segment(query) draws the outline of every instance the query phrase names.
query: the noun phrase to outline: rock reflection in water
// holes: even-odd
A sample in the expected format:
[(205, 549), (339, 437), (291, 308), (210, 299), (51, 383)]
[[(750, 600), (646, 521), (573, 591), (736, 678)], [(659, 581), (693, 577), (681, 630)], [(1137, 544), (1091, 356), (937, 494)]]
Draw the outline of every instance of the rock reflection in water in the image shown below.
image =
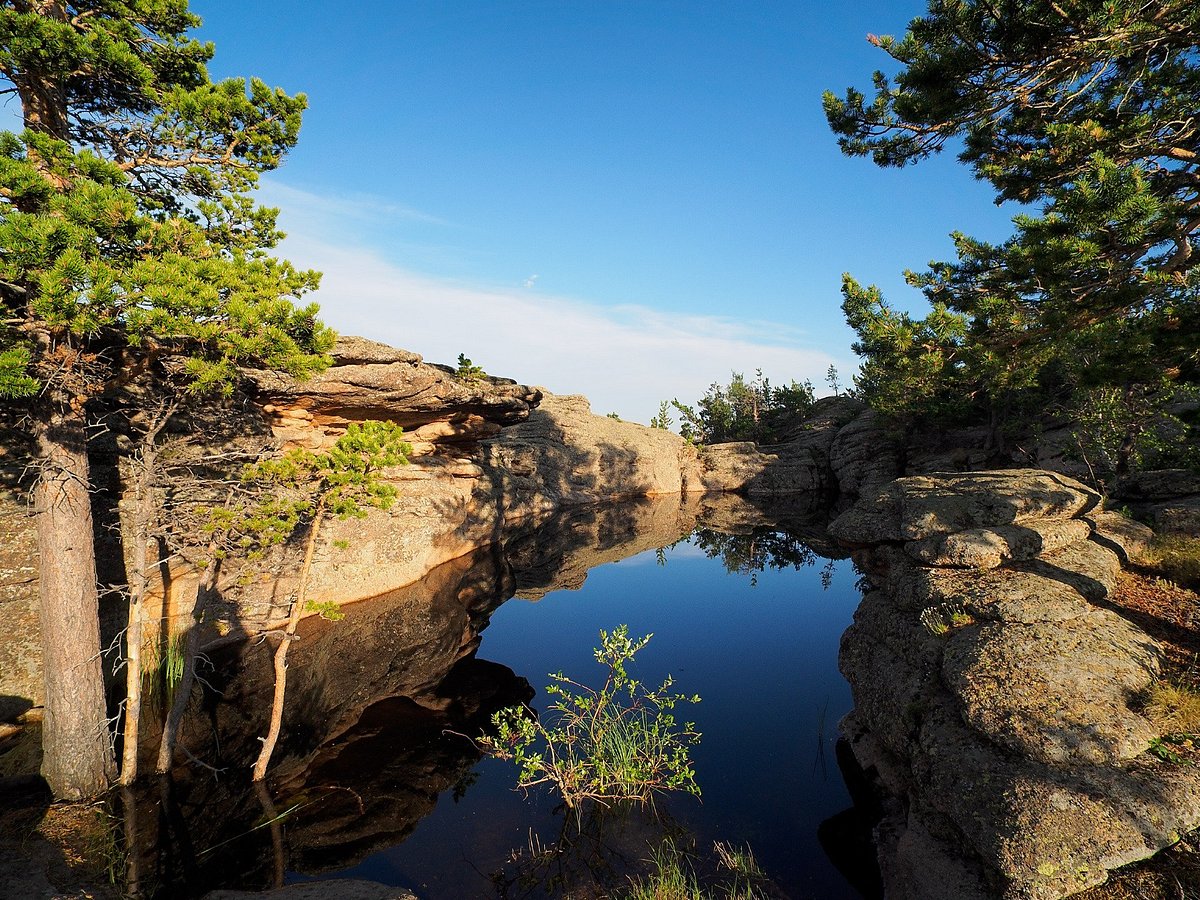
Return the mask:
[(533, 691), (507, 667), (474, 658), (481, 630), (493, 608), (513, 594), (513, 571), (498, 548), (485, 549), (439, 567), (423, 583), (345, 608), (346, 618), (334, 623), (315, 618), (303, 622), (289, 659), (289, 682), (283, 734), (269, 778), (275, 814), (282, 816), (285, 860), (278, 860), (263, 803), (248, 784), (249, 768), (266, 727), (273, 685), (270, 643), (253, 643), (216, 659), (201, 713), (194, 708), (182, 739), (189, 755), (221, 770), (219, 777), (198, 766), (182, 767), (175, 781), (139, 798), (143, 861), (139, 871), (156, 871), (161, 896), (196, 896), (213, 887), (264, 888), (278, 882), (282, 871), (312, 873), (348, 866), (375, 849), (402, 841), (448, 789), (467, 776), (479, 755), (471, 743), (444, 731), (476, 732), (495, 709), (529, 700)]
[[(772, 510), (731, 497), (701, 498), (694, 495), (577, 510), (439, 567), (419, 584), (346, 607), (343, 621), (304, 620), (289, 659), (288, 697), (282, 736), (269, 777), (270, 793), (264, 800), (248, 786), (248, 774), (266, 728), (272, 690), (272, 643), (259, 641), (215, 659), (201, 709), (192, 708), (181, 742), (191, 756), (221, 770), (219, 776), (196, 764), (181, 766), (174, 781), (139, 797), (137, 870), (145, 894), (196, 897), (217, 886), (253, 889), (349, 869), (382, 848), (401, 844), (446, 793), (456, 796), (468, 787), (480, 755), (468, 740), (446, 732), (477, 733), (495, 709), (530, 699), (530, 684), (505, 666), (475, 658), (491, 613), (513, 595), (535, 600), (553, 591), (580, 587), (593, 567), (677, 542), (703, 524), (710, 547), (736, 569), (815, 563), (810, 544), (829, 554), (810, 510)], [(765, 526), (780, 517), (787, 521), (790, 537)]]

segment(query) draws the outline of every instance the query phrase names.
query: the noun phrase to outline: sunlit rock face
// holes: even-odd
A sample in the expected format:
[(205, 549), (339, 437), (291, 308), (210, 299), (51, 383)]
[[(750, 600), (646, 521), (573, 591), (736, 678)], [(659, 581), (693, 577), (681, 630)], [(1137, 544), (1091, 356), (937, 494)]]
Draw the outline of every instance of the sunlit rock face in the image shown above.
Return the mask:
[[(449, 367), (426, 364), (418, 355), (359, 338), (341, 338), (333, 352), (334, 366), (305, 383), (277, 373), (251, 373), (244, 401), (223, 412), (221, 428), (208, 428), (193, 453), (228, 462), (211, 466), (214, 479), (235, 478), (240, 466), (270, 442), (269, 453), (295, 447), (326, 449), (353, 423), (375, 418), (401, 424), (413, 448), (411, 463), (384, 473), (399, 491), (396, 501), (388, 510), (370, 510), (365, 519), (327, 520), (319, 535), (307, 594), (314, 603), (344, 604), (386, 593), (419, 580), (437, 566), (492, 543), (515, 523), (539, 523), (564, 508), (660, 494), (680, 495), (701, 490), (695, 449), (673, 433), (594, 415), (583, 397), (560, 397), (501, 378), (460, 378)], [(302, 541), (292, 541), (246, 566), (231, 558), (223, 568), (221, 586), (234, 626), (250, 634), (284, 618), (297, 585)], [(185, 565), (172, 568), (166, 583), (152, 589), (163, 598), (162, 616), (188, 628), (199, 573)], [(214, 492), (183, 487), (170, 494), (179, 518), (221, 500)]]
[(541, 399), (540, 391), (507, 379), (488, 377), (466, 379), (457, 377), (449, 367), (425, 363), (420, 355), (359, 337), (341, 336), (331, 354), (335, 363), (324, 372), (303, 382), (277, 372), (247, 371), (252, 393), (270, 423), (276, 439), (288, 445), (321, 449), (333, 444), (349, 423), (372, 419), (393, 421), (405, 428), (417, 456), (433, 452), (439, 446), (468, 443), (496, 435), (502, 427), (524, 420)]
[(981, 897), (1056, 899), (1105, 881), (1107, 869), (1151, 855), (1200, 823), (1200, 772), (1166, 765), (1146, 752), (1158, 731), (1139, 711), (1136, 699), (1157, 674), (1163, 651), (1148, 634), (1103, 606), (1120, 569), (1119, 555), (1128, 557), (1145, 535), (1113, 524), (1094, 508), (1096, 493), (1064, 476), (1032, 470), (901, 478), (858, 503), (831, 524), (831, 534), (856, 547), (856, 559), (868, 574), (869, 588), (842, 642), (841, 667), (853, 689), (855, 709), (842, 726), (860, 764), (874, 774), (888, 799), (878, 852), (891, 897), (902, 898)]

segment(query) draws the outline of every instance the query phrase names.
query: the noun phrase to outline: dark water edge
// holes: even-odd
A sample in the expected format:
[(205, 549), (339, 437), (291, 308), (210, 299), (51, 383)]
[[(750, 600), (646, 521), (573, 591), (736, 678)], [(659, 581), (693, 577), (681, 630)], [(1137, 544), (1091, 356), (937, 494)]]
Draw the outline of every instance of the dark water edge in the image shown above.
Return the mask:
[[(750, 846), (780, 896), (846, 898), (874, 895), (873, 856), (839, 767), (836, 723), (850, 708), (849, 690), (837, 670), (837, 645), (859, 599), (851, 563), (822, 557), (822, 524), (805, 508), (756, 509), (727, 501), (699, 518), (672, 499), (582, 510), (441, 567), (420, 584), (347, 607), (343, 622), (306, 621), (291, 655), (285, 732), (265, 793), (251, 790), (245, 779), (270, 702), (270, 646), (253, 644), (216, 661), (185, 737), (190, 752), (222, 772), (185, 765), (172, 780), (138, 789), (132, 857), (149, 896), (199, 896), (216, 887), (259, 889), (289, 882), (355, 877), (411, 888), (420, 898), (592, 895), (626, 884), (665, 835), (694, 852), (697, 871), (708, 871), (713, 840)], [(543, 710), (548, 672), (563, 671), (584, 682), (595, 678), (597, 632), (624, 623), (633, 634), (656, 634), (637, 662), (636, 674), (650, 682), (672, 673), (679, 689), (705, 698), (692, 715), (705, 736), (694, 757), (703, 799), (669, 797), (657, 805), (661, 816), (594, 823), (603, 864), (559, 853), (548, 870), (574, 883), (527, 883), (531, 860), (562, 835), (563, 817), (552, 796), (515, 792), (512, 765), (484, 758), (459, 734), (476, 735), (496, 708), (529, 700)]]

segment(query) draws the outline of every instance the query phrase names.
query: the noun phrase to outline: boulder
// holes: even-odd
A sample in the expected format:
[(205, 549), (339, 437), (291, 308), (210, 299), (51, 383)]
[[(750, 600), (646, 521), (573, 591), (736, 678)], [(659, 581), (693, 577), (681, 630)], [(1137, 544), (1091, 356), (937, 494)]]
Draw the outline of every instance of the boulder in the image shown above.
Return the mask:
[(1030, 559), (1041, 553), (1059, 549), (1088, 538), (1091, 533), (1090, 523), (1080, 520), (1063, 520), (1033, 521), (1025, 525), (998, 526), (994, 528), (973, 528), (909, 542), (905, 546), (906, 552), (915, 560), (929, 566), (971, 568), (996, 568), (1006, 561)]
[(1133, 699), (1148, 688), (1158, 670), (1161, 651), (1143, 632), (1109, 610), (1085, 607), (1073, 618), (1052, 622), (973, 624), (951, 631), (943, 653), (941, 676), (958, 704), (963, 720), (982, 736), (1027, 758), (1050, 764), (1109, 764), (1139, 756), (1158, 733), (1151, 721), (1131, 709)]
[(1200, 497), (1189, 497), (1154, 505), (1147, 511), (1157, 531), (1164, 533), (1196, 536), (1200, 536)]
[(952, 534), (970, 529), (1024, 524), (1043, 519), (1069, 519), (1099, 506), (1099, 494), (1077, 481), (1055, 473), (1028, 469), (970, 473), (944, 473), (900, 478), (879, 489), (836, 519), (829, 528), (833, 536), (848, 543), (867, 544), (889, 541), (919, 541), (938, 535)]
[(829, 463), (840, 493), (846, 500), (851, 501), (861, 496), (872, 494), (881, 487), (904, 473), (902, 444), (899, 436), (891, 431), (877, 413), (867, 409), (839, 430), (829, 448)]
[(703, 490), (695, 449), (680, 437), (664, 429), (657, 429), (592, 414), (588, 400), (581, 396), (559, 396), (540, 391), (541, 405), (524, 420), (484, 444), (484, 466), (493, 489), (505, 498), (505, 503), (533, 508), (543, 504), (570, 504)]
[(1108, 489), (1114, 503), (1124, 503), (1131, 507), (1138, 516), (1152, 522), (1156, 532), (1192, 535), (1200, 535), (1200, 473), (1182, 469), (1168, 469), (1137, 472), (1117, 479)]
[(910, 477), (893, 482), (839, 517), (829, 530), (841, 540), (858, 545), (854, 556), (871, 584), (842, 642), (840, 663), (853, 691), (855, 709), (842, 728), (860, 765), (874, 772), (886, 797), (879, 849), (887, 894), (897, 900), (950, 896), (1052, 900), (1104, 882), (1107, 870), (1151, 855), (1200, 824), (1200, 771), (1163, 763), (1147, 752), (1159, 729), (1140, 710), (1139, 699), (1158, 674), (1164, 650), (1140, 628), (1101, 605), (1116, 584), (1121, 565), (1145, 535), (1099, 510), (1096, 493), (1060, 475), (1032, 470)]
[(398, 423), (411, 433), (416, 451), (431, 453), (435, 445), (470, 443), (496, 435), (501, 427), (525, 420), (541, 398), (537, 390), (506, 379), (486, 377), (471, 380), (457, 377), (450, 367), (426, 364), (419, 355), (358, 337), (340, 337), (332, 352), (334, 364), (324, 372), (303, 382), (283, 373), (254, 370), (244, 371), (251, 391), (268, 420), (276, 438), (286, 444), (317, 449), (330, 446), (350, 423), (374, 418)]
[(824, 498), (829, 492), (830, 484), (828, 460), (818, 451), (800, 444), (759, 445), (749, 442), (733, 442), (705, 446), (700, 453), (701, 481), (706, 490), (740, 492), (756, 495), (769, 495), (810, 493)]
[(1116, 479), (1109, 487), (1109, 496), (1115, 502), (1139, 503), (1169, 500), (1190, 495), (1200, 495), (1200, 474), (1187, 469), (1167, 469), (1139, 471)]
[(1127, 516), (1115, 511), (1098, 509), (1092, 512), (1085, 517), (1093, 532), (1092, 539), (1115, 553), (1123, 564), (1133, 563), (1144, 564), (1151, 559), (1150, 551), (1155, 535), (1151, 528)]

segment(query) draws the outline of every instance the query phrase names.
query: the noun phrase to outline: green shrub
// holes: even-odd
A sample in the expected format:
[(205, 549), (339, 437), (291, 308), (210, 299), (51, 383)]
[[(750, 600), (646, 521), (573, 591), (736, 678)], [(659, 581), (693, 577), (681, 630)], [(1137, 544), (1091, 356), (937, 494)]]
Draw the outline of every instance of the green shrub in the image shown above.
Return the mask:
[(471, 359), (460, 353), (458, 357), (458, 366), (456, 372), (457, 377), (465, 381), (472, 382), (480, 381), (487, 377), (483, 368), (474, 364)]
[(539, 784), (551, 784), (571, 809), (591, 800), (605, 805), (618, 801), (649, 802), (656, 793), (678, 790), (699, 796), (690, 753), (701, 737), (691, 722), (678, 724), (672, 711), (678, 703), (698, 703), (700, 698), (670, 692), (674, 682), (669, 676), (653, 691), (627, 673), (626, 666), (652, 637), (631, 640), (623, 624), (609, 633), (600, 631), (600, 647), (593, 652), (597, 661), (608, 670), (600, 689), (589, 688), (557, 672), (546, 692), (556, 698), (540, 721), (527, 707), (508, 707), (492, 716), (495, 735), (482, 738), (481, 745), (496, 757), (513, 760), (519, 768), (518, 785), (526, 790)]

